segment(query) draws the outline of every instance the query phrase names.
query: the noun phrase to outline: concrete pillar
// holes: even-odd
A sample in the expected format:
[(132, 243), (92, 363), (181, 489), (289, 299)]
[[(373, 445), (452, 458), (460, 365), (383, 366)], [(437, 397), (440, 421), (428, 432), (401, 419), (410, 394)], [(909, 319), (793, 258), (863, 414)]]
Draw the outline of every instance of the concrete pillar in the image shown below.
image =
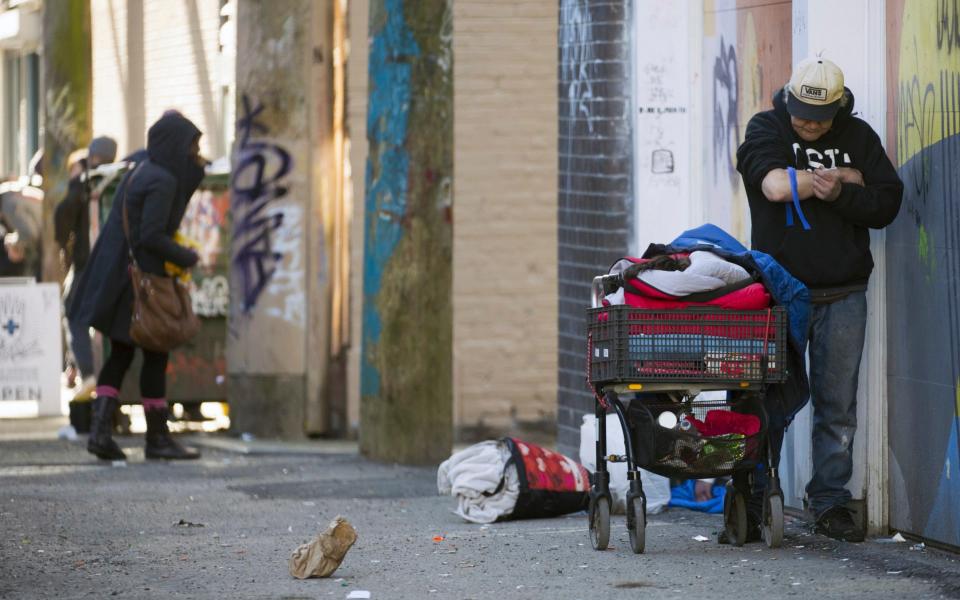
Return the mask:
[(370, 458), (407, 463), (434, 464), (450, 455), (452, 435), (452, 323), (451, 319), (452, 205), (452, 29), (450, 0), (375, 0), (370, 2), (370, 27), (367, 184), (365, 218), (363, 348), (361, 372), (360, 450)]
[(59, 261), (59, 249), (54, 239), (53, 212), (56, 205), (66, 195), (68, 180), (66, 161), (71, 151), (87, 146), (91, 138), (91, 33), (89, 0), (61, 0), (54, 2), (45, 2), (43, 10), (43, 74), (44, 82), (43, 99), (44, 131), (43, 183), (44, 197), (42, 218), (43, 269), (43, 279), (47, 281), (59, 281), (62, 276)]
[(332, 145), (333, 133), (332, 50), (333, 0), (240, 0), (237, 7), (237, 116), (231, 197), (232, 224), (230, 289), (231, 293), (227, 348), (232, 430), (267, 437), (294, 438), (328, 431), (331, 291), (336, 234), (336, 180)]

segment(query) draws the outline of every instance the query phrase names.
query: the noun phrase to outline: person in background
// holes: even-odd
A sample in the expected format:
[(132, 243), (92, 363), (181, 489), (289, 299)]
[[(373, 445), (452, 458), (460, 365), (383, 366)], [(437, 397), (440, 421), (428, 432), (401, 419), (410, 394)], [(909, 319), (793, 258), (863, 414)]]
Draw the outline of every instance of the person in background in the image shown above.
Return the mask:
[[(180, 113), (168, 112), (149, 128), (146, 160), (141, 161), (123, 178), (116, 191), (110, 213), (93, 249), (87, 266), (77, 285), (77, 297), (68, 310), (68, 318), (94, 327), (110, 339), (110, 354), (98, 377), (87, 450), (101, 459), (124, 460), (125, 454), (111, 435), (113, 413), (118, 405), (119, 389), (137, 348), (129, 335), (133, 303), (133, 292), (128, 269), (130, 252), (134, 254), (141, 270), (165, 276), (164, 262), (170, 262), (185, 270), (194, 267), (199, 256), (192, 250), (176, 243), (173, 238), (185, 213), (189, 199), (202, 181), (205, 162), (199, 154), (200, 130)], [(140, 378), (140, 391), (147, 424), (145, 456), (149, 459), (192, 459), (200, 456), (196, 450), (184, 447), (171, 437), (167, 423), (169, 412), (166, 397), (166, 371), (168, 353), (142, 349), (143, 363)], [(130, 246), (123, 225), (123, 205), (128, 213)]]
[(43, 192), (39, 186), (42, 182), (42, 178), (39, 174), (41, 166), (36, 161), (41, 152), (39, 150), (30, 163), (30, 177), (12, 177), (0, 182), (0, 244), (0, 277), (26, 277), (42, 281), (42, 252), (41, 233), (43, 228), (41, 221), (43, 198)]
[(705, 502), (710, 500), (714, 497), (713, 492), (713, 487), (715, 482), (715, 478), (709, 478), (707, 479), (697, 479), (695, 482), (694, 492), (695, 500), (698, 502)]
[[(854, 98), (838, 65), (816, 56), (797, 65), (788, 84), (774, 95), (773, 109), (756, 114), (748, 123), (744, 141), (737, 151), (737, 168), (743, 178), (751, 214), (753, 249), (768, 253), (809, 288), (813, 306), (808, 333), (810, 396), (813, 406), (813, 475), (806, 487), (807, 504), (816, 521), (816, 531), (832, 538), (852, 542), (862, 542), (865, 534), (846, 506), (852, 497), (846, 486), (852, 474), (852, 448), (857, 425), (857, 387), (867, 319), (867, 285), (873, 266), (869, 229), (880, 229), (892, 223), (900, 208), (904, 186), (876, 134), (867, 123), (853, 115)], [(747, 539), (760, 539), (758, 505), (763, 501), (754, 495), (748, 517), (752, 526)], [(772, 442), (778, 462), (783, 430)]]
[[(76, 283), (83, 274), (90, 256), (90, 202), (97, 199), (92, 191), (90, 171), (101, 165), (114, 162), (118, 146), (113, 139), (105, 136), (93, 139), (86, 150), (72, 153), (67, 162), (70, 176), (66, 197), (56, 206), (54, 214), (55, 236), (61, 250), (64, 265), (68, 270), (64, 285), (64, 305), (67, 309), (74, 300)], [(67, 339), (74, 363), (81, 376), (81, 382), (73, 398), (74, 402), (88, 401), (96, 385), (92, 345), (88, 325), (67, 318)]]
[(1, 212), (0, 214), (0, 277), (20, 277), (25, 275), (26, 269), (26, 254), (18, 234)]

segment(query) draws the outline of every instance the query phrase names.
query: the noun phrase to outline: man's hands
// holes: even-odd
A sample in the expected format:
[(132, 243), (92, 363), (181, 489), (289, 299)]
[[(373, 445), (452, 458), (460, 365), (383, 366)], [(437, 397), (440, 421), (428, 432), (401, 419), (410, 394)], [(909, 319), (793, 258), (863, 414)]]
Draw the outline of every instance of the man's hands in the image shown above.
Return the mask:
[(820, 199), (829, 202), (835, 201), (839, 196), (842, 190), (841, 183), (851, 183), (862, 186), (865, 185), (861, 172), (857, 169), (846, 167), (840, 167), (833, 169), (817, 169), (812, 172), (813, 177), (812, 182), (814, 195)]
[(833, 202), (839, 197), (841, 190), (841, 178), (837, 169), (815, 169), (813, 173), (812, 183), (814, 196), (822, 200), (829, 202)]
[(699, 479), (695, 481), (694, 491), (695, 501), (698, 502), (704, 502), (713, 498), (713, 491), (712, 489), (714, 481), (712, 479), (708, 480), (703, 480)]
[(836, 170), (839, 174), (842, 183), (851, 183), (862, 186), (866, 186), (861, 172), (855, 168), (847, 167), (838, 167)]
[[(861, 172), (854, 168), (844, 167), (830, 169), (800, 170), (796, 171), (798, 194), (800, 200), (815, 198), (830, 202), (835, 201), (841, 193), (841, 184), (849, 183), (866, 186)], [(761, 190), (766, 198), (773, 202), (791, 202), (793, 197), (788, 173), (786, 169), (778, 168), (770, 171), (764, 178), (761, 185)]]

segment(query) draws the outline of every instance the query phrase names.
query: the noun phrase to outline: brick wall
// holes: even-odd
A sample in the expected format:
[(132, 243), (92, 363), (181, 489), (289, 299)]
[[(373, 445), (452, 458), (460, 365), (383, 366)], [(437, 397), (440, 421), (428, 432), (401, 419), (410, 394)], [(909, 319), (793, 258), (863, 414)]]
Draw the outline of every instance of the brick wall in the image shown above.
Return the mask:
[(589, 305), (591, 279), (606, 270), (612, 262), (626, 253), (631, 229), (631, 182), (633, 165), (630, 113), (630, 19), (627, 0), (561, 0), (559, 42), (559, 204), (558, 219), (559, 251), (559, 315), (558, 450), (572, 456), (578, 456), (579, 429), (583, 414), (593, 410), (593, 400), (585, 385), (585, 308)]
[(553, 432), (556, 407), (557, 346), (556, 259), (557, 111), (557, 4), (555, 0), (457, 0), (453, 3), (454, 101), (454, 415), (462, 440), (504, 431), (522, 432), (525, 425), (536, 424)]
[(120, 156), (145, 145), (146, 129), (168, 109), (175, 108), (181, 111), (204, 132), (200, 149), (208, 156), (217, 157), (228, 151), (224, 142), (222, 117), (223, 109), (219, 55), (220, 0), (197, 0), (173, 7), (167, 0), (139, 0), (128, 2), (115, 2), (108, 0), (91, 0), (93, 77), (93, 127), (95, 135), (111, 135), (118, 140)]

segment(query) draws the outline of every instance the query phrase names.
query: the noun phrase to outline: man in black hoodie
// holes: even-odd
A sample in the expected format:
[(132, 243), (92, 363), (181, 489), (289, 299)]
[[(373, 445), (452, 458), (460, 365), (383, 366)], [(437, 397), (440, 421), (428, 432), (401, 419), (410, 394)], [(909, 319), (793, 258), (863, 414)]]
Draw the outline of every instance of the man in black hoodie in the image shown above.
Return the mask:
[[(845, 487), (852, 473), (852, 447), (857, 424), (856, 395), (867, 317), (866, 288), (874, 265), (870, 250), (869, 228), (880, 229), (891, 223), (900, 209), (903, 186), (877, 135), (867, 123), (853, 115), (854, 95), (844, 86), (843, 73), (833, 62), (817, 57), (802, 62), (796, 67), (789, 83), (773, 97), (774, 109), (756, 114), (748, 123), (745, 139), (737, 152), (738, 166), (747, 192), (751, 215), (753, 248), (769, 254), (810, 289), (813, 305), (809, 335), (810, 381), (813, 406), (813, 475), (806, 488), (808, 505), (816, 519), (817, 531), (836, 539), (859, 543), (865, 536), (845, 506), (852, 497)], [(760, 538), (751, 528), (751, 537)]]

